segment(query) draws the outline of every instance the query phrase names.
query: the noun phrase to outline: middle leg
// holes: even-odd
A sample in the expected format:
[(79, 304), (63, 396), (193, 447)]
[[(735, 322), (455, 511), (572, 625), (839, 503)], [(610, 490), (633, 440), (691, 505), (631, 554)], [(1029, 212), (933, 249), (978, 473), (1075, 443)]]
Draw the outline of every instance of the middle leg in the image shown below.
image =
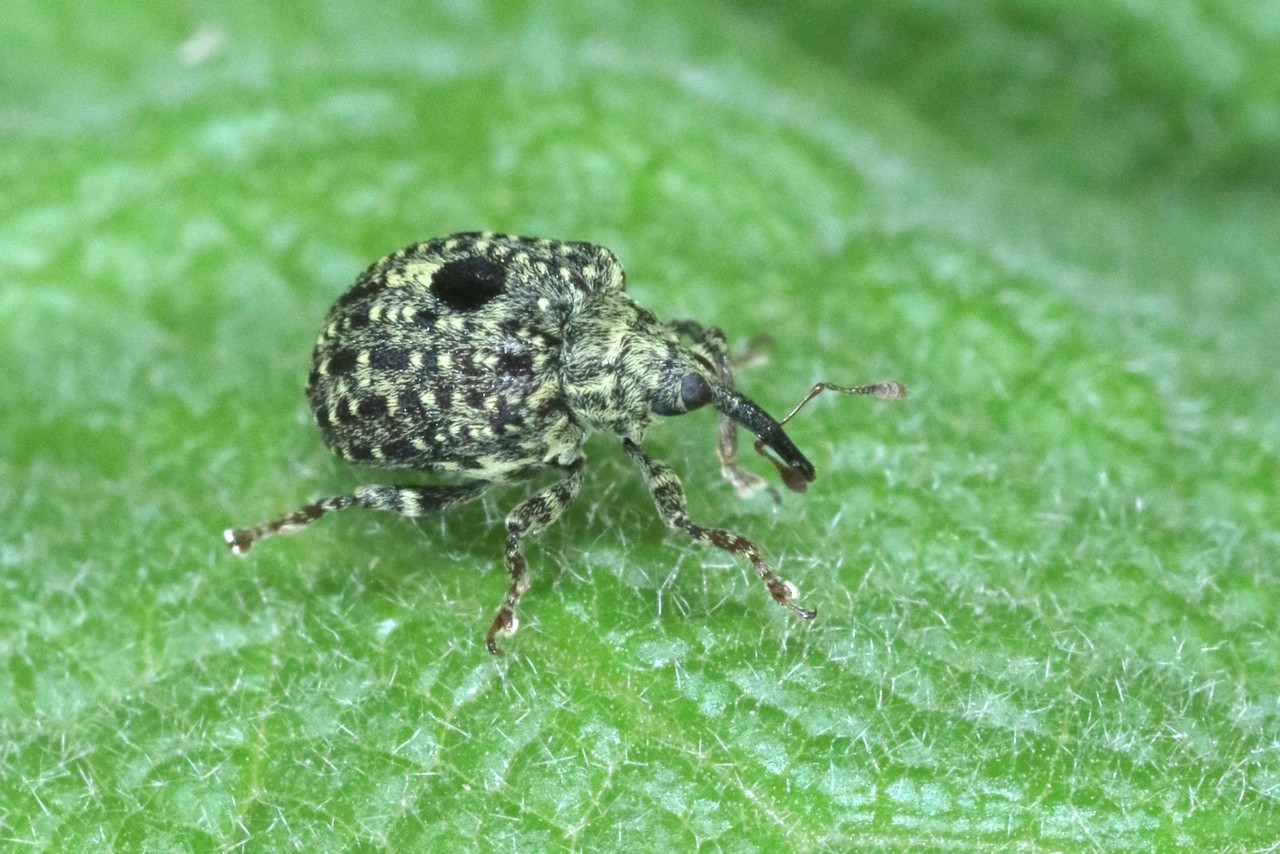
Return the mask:
[(682, 531), (696, 542), (709, 544), (750, 561), (756, 574), (765, 585), (776, 602), (803, 619), (810, 620), (816, 617), (816, 611), (804, 608), (794, 601), (796, 594), (795, 586), (776, 575), (754, 542), (736, 533), (722, 529), (705, 527), (692, 522), (688, 517), (686, 500), (682, 485), (673, 470), (665, 464), (649, 456), (633, 441), (626, 439), (623, 443), (627, 453), (640, 467), (645, 481), (660, 516), (669, 527)]
[(497, 637), (513, 634), (518, 627), (515, 611), (520, 600), (529, 587), (526, 562), (521, 543), (525, 536), (538, 532), (557, 519), (578, 494), (583, 480), (584, 464), (581, 458), (565, 466), (566, 473), (563, 479), (541, 490), (515, 507), (507, 517), (505, 559), (511, 582), (500, 609), (486, 635), (486, 647), (491, 654), (500, 656), (501, 652), (497, 645)]

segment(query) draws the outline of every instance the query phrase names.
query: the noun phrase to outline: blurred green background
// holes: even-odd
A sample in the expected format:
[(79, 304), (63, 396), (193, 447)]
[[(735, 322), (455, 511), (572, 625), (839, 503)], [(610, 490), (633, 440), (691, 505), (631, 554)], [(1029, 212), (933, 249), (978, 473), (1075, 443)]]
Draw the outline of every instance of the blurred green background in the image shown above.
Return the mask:
[[(780, 850), (950, 848), (1271, 850), (1280, 834), (1279, 464), (1280, 4), (1273, 2), (834, 2), (318, 4), (9, 2), (0, 25), (0, 749), (0, 840), (18, 850), (557, 849)], [(583, 498), (529, 548), (534, 583), (503, 661), (485, 654), (482, 635), (505, 589), (500, 524), (525, 487), (440, 518), (412, 521), (353, 511), (232, 559), (220, 533), (380, 476), (343, 465), (323, 448), (301, 395), (311, 346), (326, 308), (368, 262), (413, 240), (476, 227), (595, 241), (620, 254), (636, 298), (659, 313), (719, 324), (738, 342), (768, 332), (771, 361), (740, 376), (740, 386), (773, 412), (786, 411), (814, 381), (904, 380), (909, 401), (817, 400), (789, 432), (820, 470), (808, 495), (740, 503), (717, 475), (711, 412), (656, 426), (647, 447), (684, 474), (694, 518), (756, 536), (820, 618), (803, 626), (772, 604), (745, 566), (667, 533), (616, 440), (594, 438)]]

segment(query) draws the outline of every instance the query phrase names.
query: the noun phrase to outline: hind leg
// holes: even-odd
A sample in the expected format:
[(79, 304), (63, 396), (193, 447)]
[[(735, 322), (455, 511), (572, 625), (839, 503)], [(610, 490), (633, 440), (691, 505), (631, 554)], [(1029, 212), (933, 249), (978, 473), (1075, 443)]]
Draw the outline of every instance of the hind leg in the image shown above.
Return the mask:
[(229, 529), (224, 532), (224, 538), (231, 552), (243, 556), (257, 541), (272, 535), (294, 533), (330, 512), (356, 507), (385, 511), (408, 517), (423, 516), (438, 513), (478, 498), (490, 485), (483, 480), (469, 483), (455, 485), (406, 486), (401, 487), (375, 484), (358, 487), (353, 494), (331, 497), (305, 506), (291, 513), (251, 528)]

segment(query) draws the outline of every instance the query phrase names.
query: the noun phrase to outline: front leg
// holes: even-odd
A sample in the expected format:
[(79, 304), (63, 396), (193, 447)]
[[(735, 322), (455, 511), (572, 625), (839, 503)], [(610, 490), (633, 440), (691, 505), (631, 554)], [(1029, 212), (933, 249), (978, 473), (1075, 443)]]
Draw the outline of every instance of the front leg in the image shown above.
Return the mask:
[(557, 520), (581, 489), (585, 464), (580, 458), (566, 466), (566, 476), (561, 480), (541, 490), (515, 507), (507, 517), (505, 559), (511, 582), (501, 607), (486, 635), (486, 647), (492, 655), (502, 655), (497, 643), (498, 636), (509, 636), (519, 627), (515, 612), (521, 598), (529, 587), (526, 562), (521, 544), (523, 537), (537, 532)]
[[(705, 328), (693, 320), (681, 320), (672, 322), (671, 326), (677, 333), (691, 340), (691, 352), (709, 369), (720, 384), (729, 389), (734, 389), (733, 359), (723, 332), (717, 327)], [(779, 500), (777, 493), (759, 476), (742, 467), (738, 453), (737, 424), (727, 416), (721, 415), (718, 424), (717, 457), (720, 463), (722, 476), (731, 483), (740, 498), (746, 499), (763, 489), (767, 489), (775, 501)]]
[(749, 539), (728, 530), (704, 527), (694, 523), (688, 518), (686, 497), (679, 479), (670, 467), (646, 454), (637, 443), (629, 439), (623, 439), (624, 447), (629, 456), (639, 465), (660, 517), (669, 527), (682, 531), (696, 542), (709, 544), (750, 561), (756, 574), (765, 585), (776, 602), (803, 619), (810, 620), (816, 616), (816, 611), (801, 607), (794, 600), (796, 593), (794, 585), (778, 577), (761, 554), (758, 546)]

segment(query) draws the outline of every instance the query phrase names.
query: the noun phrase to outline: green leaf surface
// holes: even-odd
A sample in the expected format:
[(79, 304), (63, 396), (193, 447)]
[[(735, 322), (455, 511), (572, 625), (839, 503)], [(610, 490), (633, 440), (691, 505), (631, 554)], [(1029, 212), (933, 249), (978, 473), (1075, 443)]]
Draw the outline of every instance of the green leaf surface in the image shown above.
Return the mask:
[[(1280, 20), (1275, 3), (1202, 2), (736, 3), (159, 4), (145, 0), (111, 7), (14, 0), (0, 23), (0, 840), (20, 850), (547, 850), (841, 850), (886, 848), (1269, 849), (1280, 835), (1279, 373), (1280, 204)], [(820, 617), (804, 626), (773, 605), (747, 567), (664, 530), (636, 472), (611, 436), (593, 438), (584, 496), (528, 549), (534, 579), (505, 659), (489, 658), (482, 637), (505, 589), (501, 521), (525, 485), (439, 518), (413, 521), (352, 511), (231, 558), (220, 533), (385, 476), (345, 466), (323, 448), (301, 395), (311, 346), (327, 307), (367, 263), (414, 240), (477, 227), (595, 241), (619, 253), (636, 299), (663, 315), (719, 324), (738, 342), (769, 334), (770, 362), (742, 373), (739, 384), (769, 410), (782, 414), (816, 381), (904, 380), (913, 396), (900, 403), (820, 398), (788, 430), (820, 471), (807, 495), (741, 502), (717, 475), (713, 412), (656, 425), (647, 448), (683, 473), (694, 518), (754, 536)]]

